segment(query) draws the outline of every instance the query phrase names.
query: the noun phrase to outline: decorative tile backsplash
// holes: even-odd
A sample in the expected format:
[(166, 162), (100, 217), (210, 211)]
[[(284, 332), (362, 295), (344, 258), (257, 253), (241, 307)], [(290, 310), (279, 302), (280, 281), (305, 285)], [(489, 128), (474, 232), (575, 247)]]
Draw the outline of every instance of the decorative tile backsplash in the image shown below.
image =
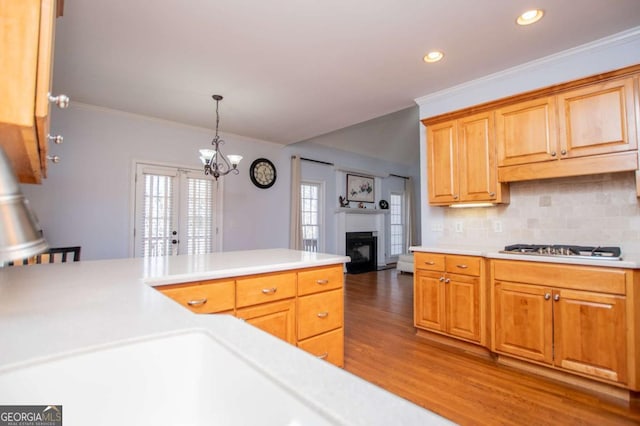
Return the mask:
[(499, 248), (505, 245), (517, 243), (548, 244), (608, 245), (621, 246), (624, 252), (640, 253), (640, 202), (636, 195), (635, 172), (607, 174), (510, 183), (511, 203), (500, 207), (461, 209), (444, 208), (443, 221), (443, 231), (433, 236), (438, 244), (457, 244), (487, 246)]

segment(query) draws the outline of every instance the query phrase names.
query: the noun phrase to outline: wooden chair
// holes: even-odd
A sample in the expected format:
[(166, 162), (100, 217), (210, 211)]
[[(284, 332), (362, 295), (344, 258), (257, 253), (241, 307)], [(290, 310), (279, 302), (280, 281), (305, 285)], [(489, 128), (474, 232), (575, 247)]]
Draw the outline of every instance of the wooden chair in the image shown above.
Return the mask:
[(55, 263), (78, 262), (80, 259), (81, 246), (72, 246), (74, 247), (51, 248), (47, 251), (37, 255), (20, 260), (6, 263), (6, 266), (18, 266), (38, 264)]

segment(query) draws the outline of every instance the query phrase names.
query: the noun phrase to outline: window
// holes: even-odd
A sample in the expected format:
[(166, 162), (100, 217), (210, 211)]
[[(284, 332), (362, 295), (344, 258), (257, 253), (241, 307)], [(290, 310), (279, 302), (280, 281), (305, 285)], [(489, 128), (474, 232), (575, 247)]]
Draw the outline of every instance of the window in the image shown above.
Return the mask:
[(216, 251), (219, 243), (217, 229), (218, 185), (213, 179), (205, 177), (200, 170), (145, 164), (136, 164), (134, 229), (133, 242), (135, 255), (144, 257), (183, 254), (201, 254)]
[(302, 228), (303, 250), (315, 252), (322, 251), (322, 246), (323, 242), (321, 239), (322, 228), (321, 217), (321, 201), (322, 183), (303, 182), (301, 185), (301, 222)]
[(398, 256), (404, 252), (404, 245), (403, 238), (404, 234), (403, 211), (403, 194), (396, 194), (392, 193), (390, 196), (390, 256)]

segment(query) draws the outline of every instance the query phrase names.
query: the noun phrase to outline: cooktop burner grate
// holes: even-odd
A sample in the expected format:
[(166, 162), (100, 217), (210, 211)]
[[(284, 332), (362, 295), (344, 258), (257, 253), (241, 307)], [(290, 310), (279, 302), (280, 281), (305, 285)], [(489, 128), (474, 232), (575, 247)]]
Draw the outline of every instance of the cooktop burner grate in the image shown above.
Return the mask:
[(565, 256), (585, 258), (596, 260), (621, 260), (621, 247), (582, 246), (572, 245), (543, 245), (521, 244), (507, 245), (501, 253), (533, 255), (552, 256)]

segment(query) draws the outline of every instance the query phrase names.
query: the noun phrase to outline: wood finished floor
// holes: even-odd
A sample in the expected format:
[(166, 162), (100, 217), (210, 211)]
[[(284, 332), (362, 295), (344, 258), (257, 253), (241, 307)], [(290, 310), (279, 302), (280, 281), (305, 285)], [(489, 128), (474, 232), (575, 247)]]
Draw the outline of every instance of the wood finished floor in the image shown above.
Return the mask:
[(416, 336), (413, 324), (413, 296), (412, 275), (401, 275), (394, 269), (355, 275), (347, 274), (345, 281), (345, 369), (350, 372), (389, 391), (462, 425), (640, 425), (640, 406), (598, 396), (563, 384), (518, 372), (508, 367), (496, 365), (493, 361), (439, 346)]

